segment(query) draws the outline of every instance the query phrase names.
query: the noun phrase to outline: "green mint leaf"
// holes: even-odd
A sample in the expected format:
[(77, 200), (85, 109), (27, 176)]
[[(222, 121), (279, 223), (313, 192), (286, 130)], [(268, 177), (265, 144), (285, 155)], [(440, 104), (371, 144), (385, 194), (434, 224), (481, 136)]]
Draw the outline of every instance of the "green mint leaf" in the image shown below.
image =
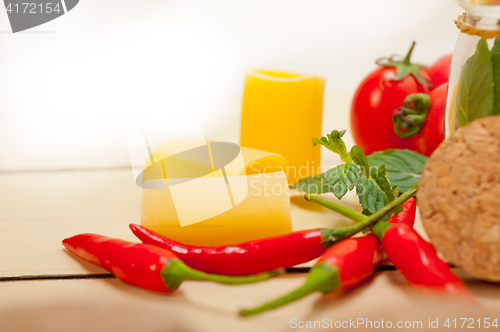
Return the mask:
[(360, 166), (351, 161), (343, 165), (340, 165), (331, 169), (323, 174), (326, 181), (330, 187), (330, 191), (332, 191), (337, 198), (340, 199), (346, 194), (348, 190), (352, 190), (359, 180), (361, 176), (361, 170)]
[(468, 59), (464, 65), (460, 76), (456, 114), (456, 124), (461, 127), (476, 119), (493, 114), (493, 96), (494, 90), (493, 69), (492, 56), (489, 50), (485, 39), (482, 39), (478, 42), (475, 54)]
[(398, 213), (403, 211), (402, 205), (401, 205), (397, 207), (387, 216), (387, 219), (390, 219), (388, 218)]
[(342, 139), (342, 137), (345, 133), (345, 130), (340, 131), (334, 130), (330, 133), (332, 134), (327, 134), (327, 137), (322, 137), (319, 139), (313, 138), (312, 142), (315, 147), (318, 144), (325, 146), (328, 149), (340, 155), (343, 161), (347, 162), (351, 160), (346, 148), (345, 144)]
[(360, 179), (359, 183), (356, 187), (356, 193), (363, 208), (371, 213), (374, 213), (389, 203), (394, 199), (394, 194), (387, 176), (386, 166), (382, 165), (378, 167), (374, 167), (371, 171), (371, 175), (369, 178), (363, 177)]
[[(362, 177), (360, 182), (356, 188), (356, 192), (358, 196), (360, 204), (362, 205), (364, 209), (368, 211), (369, 213), (373, 213), (382, 208), (390, 202), (384, 194), (378, 187), (373, 179)], [(366, 212), (363, 214), (367, 214)]]
[(321, 175), (306, 178), (299, 181), (291, 187), (300, 191), (313, 194), (320, 194), (324, 193), (331, 192), (330, 187), (323, 177), (323, 174), (319, 174)]
[(397, 186), (393, 186), (393, 192), (396, 199), (398, 197), (402, 194), (399, 190)]
[(368, 161), (362, 149), (355, 145), (351, 149), (350, 154), (352, 159), (355, 163), (361, 167), (362, 176), (369, 177), (370, 175), (370, 170), (369, 166)]
[(367, 209), (363, 209), (362, 214), (367, 215), (365, 216), (370, 216), (372, 213)]
[(389, 199), (389, 202), (393, 200), (394, 200), (395, 196), (388, 178), (387, 175), (386, 165), (379, 165), (378, 170), (375, 166), (373, 171), (372, 169), (370, 173), (371, 173), (370, 178), (374, 179), (377, 184), (379, 187)]
[(500, 38), (495, 38), (494, 44), (491, 50), (492, 61), (493, 69), (494, 91), (494, 95), (493, 100), (494, 98), (493, 110), (492, 115), (496, 115), (500, 114)]
[(419, 180), (425, 164), (428, 159), (427, 157), (411, 150), (391, 149), (374, 153), (366, 157), (370, 166), (378, 166), (385, 165), (387, 170), (387, 175), (392, 186), (396, 186), (400, 192), (405, 192)]

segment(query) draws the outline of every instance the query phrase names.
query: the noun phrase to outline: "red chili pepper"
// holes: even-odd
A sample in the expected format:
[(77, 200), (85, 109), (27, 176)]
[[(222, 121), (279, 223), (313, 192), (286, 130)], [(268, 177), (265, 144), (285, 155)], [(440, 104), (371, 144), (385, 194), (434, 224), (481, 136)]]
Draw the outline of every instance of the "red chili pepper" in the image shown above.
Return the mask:
[(250, 276), (233, 277), (209, 274), (195, 270), (187, 266), (169, 250), (146, 244), (137, 244), (96, 234), (81, 234), (62, 240), (63, 245), (70, 251), (81, 258), (110, 272), (122, 281), (128, 284), (156, 292), (168, 293), (174, 291), (185, 280), (208, 280), (225, 284), (238, 284), (251, 283), (265, 280), (282, 272), (277, 271)]
[[(301, 231), (275, 237), (252, 241), (236, 245), (230, 245), (218, 247), (201, 247), (186, 245), (167, 238), (139, 225), (131, 224), (130, 227), (132, 231), (139, 239), (145, 243), (171, 250), (189, 266), (205, 272), (229, 275), (243, 275), (259, 273), (280, 268), (285, 268), (307, 262), (318, 257), (339, 238), (331, 229), (317, 229)], [(392, 217), (389, 222), (403, 222), (413, 226), (415, 217), (416, 205), (415, 199), (411, 197), (402, 205), (403, 211)], [(368, 218), (362, 215), (359, 217)]]
[(397, 223), (401, 223), (406, 224), (411, 228), (413, 228), (415, 220), (416, 210), (416, 201), (414, 197), (410, 197), (402, 206), (403, 211), (402, 211), (398, 213), (392, 217), (390, 219), (388, 222), (396, 224)]
[(472, 296), (463, 283), (451, 270), (449, 266), (438, 257), (433, 246), (422, 238), (411, 228), (406, 224), (401, 223), (397, 224), (393, 224), (386, 222), (379, 222), (373, 227), (373, 231), (382, 242), (382, 246), (389, 259), (402, 274), (411, 285), (416, 286), (417, 290), (424, 292), (429, 290), (471, 298)]
[(279, 268), (286, 268), (309, 261), (318, 257), (335, 242), (336, 238), (332, 230), (324, 229), (317, 229), (294, 232), (289, 234), (247, 242), (237, 245), (230, 245), (218, 247), (199, 247), (182, 244), (164, 237), (136, 224), (131, 224), (130, 227), (133, 233), (143, 242), (171, 250), (189, 266), (196, 269), (211, 273), (216, 273), (228, 275), (242, 275), (253, 274), (273, 270)]
[(350, 288), (358, 284), (372, 274), (375, 270), (382, 258), (383, 254), (379, 241), (375, 235), (371, 234), (363, 237), (351, 238), (341, 241), (330, 248), (310, 271), (307, 281), (299, 288), (280, 298), (253, 309), (243, 310), (239, 313), (244, 316), (256, 314), (271, 309), (279, 307), (318, 291), (326, 294), (332, 292)]

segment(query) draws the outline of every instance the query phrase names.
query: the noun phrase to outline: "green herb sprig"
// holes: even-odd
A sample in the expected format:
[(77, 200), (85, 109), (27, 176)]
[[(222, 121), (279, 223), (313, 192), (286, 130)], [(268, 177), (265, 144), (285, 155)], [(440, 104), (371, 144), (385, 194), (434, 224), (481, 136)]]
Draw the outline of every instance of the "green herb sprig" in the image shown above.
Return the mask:
[[(406, 191), (418, 181), (427, 157), (413, 151), (392, 149), (374, 153), (366, 158), (362, 149), (355, 145), (348, 151), (342, 138), (346, 130), (340, 131), (335, 130), (325, 137), (312, 139), (314, 145), (321, 144), (331, 151), (338, 154), (345, 163), (337, 166), (320, 175), (300, 180), (291, 187), (310, 194), (318, 194), (332, 192), (338, 199), (342, 199), (348, 191), (356, 188), (356, 193), (366, 215), (370, 215), (376, 212), (392, 201), (398, 196), (400, 191)], [(397, 213), (401, 209), (397, 209), (392, 213)]]

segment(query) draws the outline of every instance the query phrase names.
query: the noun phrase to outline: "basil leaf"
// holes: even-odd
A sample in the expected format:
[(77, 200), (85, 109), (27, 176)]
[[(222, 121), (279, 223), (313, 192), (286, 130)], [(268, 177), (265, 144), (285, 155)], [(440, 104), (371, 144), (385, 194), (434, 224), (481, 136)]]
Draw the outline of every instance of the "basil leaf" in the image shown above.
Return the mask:
[(368, 178), (365, 177), (361, 178), (359, 183), (356, 187), (356, 193), (363, 208), (371, 213), (374, 213), (382, 208), (394, 199), (394, 194), (388, 179), (387, 178), (387, 172), (385, 166), (381, 165), (370, 172), (372, 176)]
[(385, 165), (387, 170), (387, 175), (392, 186), (397, 186), (399, 191), (403, 192), (409, 189), (419, 180), (425, 164), (428, 159), (427, 157), (411, 150), (391, 149), (374, 153), (366, 157), (371, 166), (378, 166)]
[(331, 192), (330, 187), (323, 177), (323, 174), (319, 174), (321, 175), (306, 178), (299, 181), (291, 187), (303, 192), (315, 194), (319, 194)]
[(354, 186), (358, 184), (360, 178), (361, 170), (360, 166), (351, 161), (343, 165), (340, 165), (331, 169), (324, 173), (324, 178), (330, 187), (330, 191), (332, 191), (337, 198), (340, 199), (347, 193), (347, 190), (352, 190)]
[(481, 117), (488, 116), (493, 114), (493, 88), (494, 86), (492, 57), (485, 39), (482, 39), (478, 42), (476, 51), (474, 55), (470, 57), (464, 65), (460, 76), (456, 114), (456, 122), (459, 127), (463, 126), (472, 121)]
[(493, 69), (494, 91), (494, 98), (493, 110), (492, 115), (496, 115), (500, 114), (500, 38), (495, 38), (494, 44), (491, 50), (492, 62)]

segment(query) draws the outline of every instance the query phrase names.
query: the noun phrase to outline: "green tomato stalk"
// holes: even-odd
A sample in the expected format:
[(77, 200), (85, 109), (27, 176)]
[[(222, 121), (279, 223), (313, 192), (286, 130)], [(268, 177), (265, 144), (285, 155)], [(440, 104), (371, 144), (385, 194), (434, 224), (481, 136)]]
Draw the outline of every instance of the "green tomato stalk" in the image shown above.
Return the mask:
[(415, 94), (411, 94), (406, 97), (404, 101), (404, 106), (395, 110), (392, 119), (394, 126), (394, 130), (397, 135), (402, 138), (409, 138), (414, 136), (420, 132), (426, 121), (431, 104), (431, 100), (428, 94), (421, 93), (417, 93)]
[(414, 41), (411, 47), (405, 58), (402, 60), (395, 60), (393, 56), (386, 58), (377, 59), (376, 64), (385, 67), (394, 67), (396, 70), (396, 76), (389, 79), (395, 81), (400, 81), (407, 77), (408, 75), (412, 75), (422, 86), (431, 90), (433, 86), (432, 81), (422, 76), (421, 71), (427, 69), (423, 65), (411, 63), (410, 59), (414, 48), (416, 43)]

